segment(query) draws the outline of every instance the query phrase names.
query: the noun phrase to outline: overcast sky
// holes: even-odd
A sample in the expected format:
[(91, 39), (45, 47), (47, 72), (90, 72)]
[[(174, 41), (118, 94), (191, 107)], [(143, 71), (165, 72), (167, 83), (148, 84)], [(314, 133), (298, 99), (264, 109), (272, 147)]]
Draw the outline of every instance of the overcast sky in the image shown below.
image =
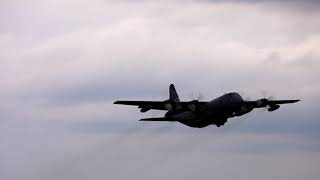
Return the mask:
[[(266, 180), (275, 179), (284, 180), (301, 179), (316, 180), (320, 178), (319, 168), (320, 164), (320, 104), (320, 22), (319, 1), (210, 0), (165, 0), (161, 1), (133, 0), (79, 0), (61, 1), (51, 0), (7, 1), (0, 1), (0, 179), (11, 180), (75, 179), (79, 180), (90, 179), (222, 179), (238, 180), (257, 179)], [(208, 101), (227, 92), (235, 91), (252, 100), (268, 96), (280, 99), (302, 99), (299, 103), (284, 106), (272, 113), (256, 110), (243, 117), (230, 119), (222, 128), (211, 126), (201, 129), (193, 129), (177, 123), (159, 123), (137, 122), (141, 118), (162, 116), (163, 112), (156, 111), (141, 114), (136, 107), (119, 106), (111, 104), (116, 100), (164, 100), (168, 98), (168, 85), (174, 83), (181, 99), (190, 100), (201, 92)]]

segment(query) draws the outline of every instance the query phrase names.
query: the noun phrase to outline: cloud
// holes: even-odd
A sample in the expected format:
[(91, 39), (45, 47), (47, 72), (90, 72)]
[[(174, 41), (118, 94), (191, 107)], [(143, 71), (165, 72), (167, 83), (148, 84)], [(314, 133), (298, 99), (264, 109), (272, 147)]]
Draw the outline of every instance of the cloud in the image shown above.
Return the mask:
[[(291, 6), (286, 8), (275, 2), (231, 1), (225, 3), (190, 1), (184, 4), (180, 1), (152, 2), (147, 1), (123, 2), (100, 1), (86, 2), (31, 1), (20, 6), (18, 1), (9, 1), (0, 13), (5, 19), (0, 20), (1, 31), (0, 38), (1, 57), (0, 77), (1, 146), (1, 174), (6, 179), (76, 179), (91, 177), (121, 179), (130, 176), (134, 179), (166, 178), (167, 174), (175, 179), (200, 177), (207, 178), (234, 179), (236, 174), (240, 179), (270, 177), (264, 169), (271, 169), (274, 176), (283, 179), (318, 177), (318, 171), (309, 167), (317, 167), (319, 147), (317, 114), (320, 87), (318, 82), (319, 70), (319, 13), (312, 11), (298, 11)], [(142, 115), (134, 107), (116, 106), (111, 103), (116, 99), (149, 100), (163, 100), (168, 98), (168, 86), (174, 82), (182, 100), (188, 100), (188, 94), (200, 91), (209, 100), (229, 91), (243, 92), (252, 99), (261, 98), (260, 90), (266, 90), (277, 98), (301, 98), (302, 102), (282, 107), (274, 113), (253, 112), (246, 120), (232, 119), (222, 128), (191, 129), (177, 123), (137, 123), (138, 118), (163, 115), (149, 113)], [(294, 173), (288, 174), (287, 169), (295, 169)], [(181, 168), (185, 169), (186, 173), (180, 173)], [(293, 167), (296, 161), (302, 162)], [(253, 169), (251, 175), (246, 172)]]

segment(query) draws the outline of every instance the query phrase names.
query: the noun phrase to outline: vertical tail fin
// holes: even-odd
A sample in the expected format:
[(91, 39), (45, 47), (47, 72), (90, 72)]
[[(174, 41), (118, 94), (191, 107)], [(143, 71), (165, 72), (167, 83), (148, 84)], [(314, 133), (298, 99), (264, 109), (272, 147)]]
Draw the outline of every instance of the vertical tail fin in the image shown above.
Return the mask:
[(172, 83), (169, 87), (169, 91), (170, 99), (171, 100), (175, 102), (179, 102), (179, 100), (180, 102), (179, 97), (177, 93), (173, 84)]

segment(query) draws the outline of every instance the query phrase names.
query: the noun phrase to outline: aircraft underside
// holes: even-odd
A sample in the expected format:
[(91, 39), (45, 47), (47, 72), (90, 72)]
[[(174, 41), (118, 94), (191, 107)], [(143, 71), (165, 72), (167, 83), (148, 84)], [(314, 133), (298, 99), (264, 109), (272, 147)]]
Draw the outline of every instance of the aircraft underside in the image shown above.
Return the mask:
[(202, 128), (210, 125), (217, 125), (215, 126), (219, 127), (223, 125), (227, 122), (227, 119), (216, 120), (204, 119), (194, 119), (196, 120), (186, 121), (177, 121), (179, 122), (190, 127), (198, 128)]
[(192, 127), (200, 128), (208, 126), (213, 124), (219, 127), (220, 126), (224, 125), (227, 121), (228, 117), (225, 115), (212, 115), (208, 113), (203, 112), (198, 114), (190, 111), (186, 111), (186, 112), (177, 113), (172, 115), (166, 116), (164, 116), (172, 121), (174, 121), (179, 122), (185, 125)]

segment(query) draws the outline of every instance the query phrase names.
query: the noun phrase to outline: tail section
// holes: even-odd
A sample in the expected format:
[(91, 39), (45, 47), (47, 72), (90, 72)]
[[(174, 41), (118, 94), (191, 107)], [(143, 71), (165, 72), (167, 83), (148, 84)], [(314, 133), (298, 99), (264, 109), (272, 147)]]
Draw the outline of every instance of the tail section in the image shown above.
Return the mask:
[(180, 102), (179, 97), (177, 93), (173, 84), (172, 83), (169, 87), (169, 91), (170, 99), (171, 100), (175, 102), (179, 102), (179, 100)]

